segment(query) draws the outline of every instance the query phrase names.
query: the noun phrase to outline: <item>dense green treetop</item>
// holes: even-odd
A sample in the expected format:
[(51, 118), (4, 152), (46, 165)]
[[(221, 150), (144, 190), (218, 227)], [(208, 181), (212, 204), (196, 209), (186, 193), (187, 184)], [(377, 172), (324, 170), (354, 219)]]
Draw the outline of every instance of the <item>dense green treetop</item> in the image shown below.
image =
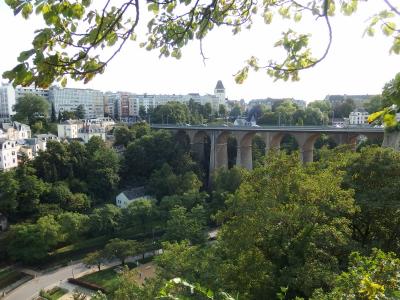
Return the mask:
[(289, 295), (310, 296), (314, 288), (322, 286), (327, 287), (331, 286), (333, 278), (348, 254), (351, 237), (351, 218), (356, 210), (351, 192), (341, 189), (342, 176), (336, 176), (328, 170), (322, 170), (311, 167), (302, 167), (295, 155), (287, 157), (280, 155), (278, 157), (271, 155), (265, 165), (255, 170), (244, 180), (234, 197), (228, 198), (226, 217), (218, 245), (221, 257), (230, 257), (220, 264), (221, 277), (228, 292), (237, 291), (246, 299), (272, 298), (281, 286), (289, 286)]
[[(269, 0), (260, 2), (246, 0), (234, 1), (194, 1), (190, 0), (170, 1), (148, 1), (146, 5), (141, 6), (139, 0), (130, 0), (125, 2), (109, 1), (102, 7), (89, 0), (61, 1), (5, 0), (16, 15), (20, 14), (27, 19), (33, 13), (41, 15), (45, 22), (45, 26), (37, 31), (32, 43), (32, 48), (20, 53), (18, 58), (19, 64), (13, 69), (4, 73), (2, 77), (10, 79), (15, 84), (29, 85), (33, 83), (46, 88), (56, 80), (65, 86), (68, 73), (73, 79), (88, 82), (98, 73), (104, 72), (107, 65), (129, 40), (140, 40), (139, 45), (149, 50), (158, 50), (161, 56), (181, 58), (181, 50), (193, 40), (202, 40), (217, 27), (224, 26), (231, 27), (234, 34), (251, 27), (256, 18), (260, 18), (267, 24), (273, 23), (277, 15), (296, 22), (302, 22), (302, 18), (315, 20), (316, 26), (324, 26), (329, 38), (324, 50), (318, 55), (313, 54), (309, 46), (311, 38), (308, 32), (297, 33), (292, 28), (284, 29), (282, 36), (274, 45), (282, 48), (285, 54), (278, 60), (270, 59), (264, 63), (255, 57), (249, 57), (247, 65), (236, 74), (236, 81), (240, 83), (246, 79), (249, 70), (266, 70), (271, 77), (286, 80), (299, 80), (298, 71), (312, 67), (325, 58), (329, 51), (332, 40), (332, 28), (330, 20), (337, 13), (352, 15), (357, 9), (360, 0), (348, 0), (276, 1)], [(377, 28), (394, 40), (390, 52), (400, 53), (398, 25), (399, 9), (389, 0), (384, 0), (387, 9), (371, 17), (366, 33), (373, 36)], [(143, 21), (147, 23), (148, 31), (146, 37), (141, 36), (137, 29)], [(151, 15), (147, 17), (142, 9), (148, 9)], [(112, 51), (101, 51), (106, 47), (110, 47)]]
[(107, 257), (111, 259), (112, 258), (116, 258), (120, 260), (121, 260), (122, 265), (123, 263), (124, 265), (126, 258), (140, 254), (142, 251), (142, 247), (140, 243), (136, 241), (132, 240), (124, 240), (116, 238), (111, 240), (110, 240), (105, 247), (104, 251)]
[(49, 110), (49, 102), (42, 97), (35, 95), (31, 94), (27, 94), (19, 98), (17, 102), (14, 106), (14, 109), (16, 113), (13, 117), (14, 120), (27, 124), (32, 125), (38, 120), (42, 118), (46, 118), (48, 114)]
[(333, 290), (325, 294), (320, 290), (313, 295), (312, 300), (326, 300), (349, 299), (375, 300), (400, 299), (400, 287), (398, 278), (400, 274), (400, 261), (394, 253), (385, 253), (379, 249), (374, 249), (370, 256), (363, 256), (356, 252), (351, 254), (348, 270), (336, 277)]
[(18, 224), (12, 226), (7, 234), (7, 250), (9, 254), (13, 259), (27, 263), (32, 263), (45, 257), (52, 246), (55, 246), (60, 240), (60, 226), (56, 221), (53, 216), (46, 216), (39, 219), (36, 224)]

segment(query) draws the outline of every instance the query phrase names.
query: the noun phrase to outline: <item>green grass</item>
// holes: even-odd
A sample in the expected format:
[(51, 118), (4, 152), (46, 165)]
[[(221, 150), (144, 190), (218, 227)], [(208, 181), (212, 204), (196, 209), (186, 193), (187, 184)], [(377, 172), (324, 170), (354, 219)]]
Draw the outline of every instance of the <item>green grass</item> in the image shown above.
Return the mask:
[(40, 296), (46, 299), (51, 300), (56, 300), (60, 298), (64, 295), (68, 293), (68, 290), (59, 287), (55, 287), (47, 291), (43, 291), (43, 289), (40, 293)]
[(0, 289), (4, 288), (13, 283), (21, 279), (25, 276), (25, 274), (14, 270), (9, 268), (2, 268), (4, 269), (0, 269)]
[(51, 295), (51, 299), (48, 300), (56, 300), (60, 298), (64, 295), (68, 293), (68, 290), (64, 289), (61, 289), (61, 288), (56, 291), (58, 292), (55, 292), (55, 293)]
[(79, 279), (87, 282), (95, 284), (102, 287), (108, 292), (110, 292), (114, 286), (115, 286), (118, 279), (118, 274), (114, 271), (114, 267), (111, 268), (107, 269), (106, 269), (80, 277)]

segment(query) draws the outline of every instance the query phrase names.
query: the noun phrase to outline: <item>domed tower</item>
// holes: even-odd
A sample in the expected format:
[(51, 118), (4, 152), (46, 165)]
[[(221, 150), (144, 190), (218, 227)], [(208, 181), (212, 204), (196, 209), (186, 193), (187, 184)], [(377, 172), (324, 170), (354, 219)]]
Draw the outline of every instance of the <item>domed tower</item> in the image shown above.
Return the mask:
[(225, 89), (223, 85), (221, 80), (218, 80), (218, 81), (214, 90), (214, 95), (219, 98), (219, 104), (225, 104)]

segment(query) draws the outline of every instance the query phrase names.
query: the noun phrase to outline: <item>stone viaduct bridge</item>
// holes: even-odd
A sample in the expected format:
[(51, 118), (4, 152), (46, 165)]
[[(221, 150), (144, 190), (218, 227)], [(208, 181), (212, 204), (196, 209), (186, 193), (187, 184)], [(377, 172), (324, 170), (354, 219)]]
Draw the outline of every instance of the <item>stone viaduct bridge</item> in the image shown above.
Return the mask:
[(266, 145), (265, 152), (274, 149), (278, 150), (283, 137), (286, 135), (290, 135), (294, 137), (299, 147), (301, 161), (305, 163), (313, 161), (313, 155), (314, 143), (321, 134), (325, 134), (333, 138), (338, 145), (343, 144), (351, 144), (355, 148), (358, 136), (365, 136), (369, 139), (384, 138), (384, 128), (362, 127), (357, 127), (339, 128), (327, 126), (268, 126), (262, 127), (228, 126), (168, 125), (154, 124), (150, 126), (155, 129), (163, 129), (170, 130), (176, 133), (183, 133), (187, 135), (190, 141), (192, 151), (197, 154), (200, 159), (204, 159), (204, 149), (205, 139), (209, 138), (211, 144), (209, 169), (211, 174), (213, 170), (220, 168), (227, 168), (228, 164), (227, 143), (228, 137), (232, 136), (236, 139), (237, 147), (236, 165), (240, 166), (247, 169), (252, 169), (252, 139), (257, 134), (262, 138)]

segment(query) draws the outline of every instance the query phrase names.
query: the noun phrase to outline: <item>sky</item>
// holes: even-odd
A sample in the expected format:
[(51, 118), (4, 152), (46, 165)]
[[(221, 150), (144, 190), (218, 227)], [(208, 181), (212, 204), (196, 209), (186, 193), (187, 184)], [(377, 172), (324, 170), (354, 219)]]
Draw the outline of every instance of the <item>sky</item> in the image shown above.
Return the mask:
[[(301, 72), (299, 82), (289, 82), (275, 81), (266, 75), (266, 71), (251, 72), (247, 80), (241, 85), (235, 83), (234, 74), (243, 67), (246, 60), (253, 55), (258, 56), (263, 62), (280, 55), (278, 51), (273, 45), (281, 33), (289, 25), (278, 18), (269, 26), (257, 21), (250, 30), (244, 30), (234, 37), (229, 28), (218, 28), (206, 37), (202, 44), (207, 61), (203, 62), (198, 41), (194, 42), (183, 50), (183, 57), (179, 60), (172, 58), (159, 58), (156, 51), (147, 51), (138, 47), (144, 36), (143, 32), (138, 34), (138, 42), (128, 43), (118, 56), (110, 63), (104, 74), (97, 75), (95, 79), (86, 84), (69, 80), (67, 87), (90, 88), (105, 91), (125, 91), (137, 93), (162, 94), (213, 93), (217, 80), (222, 80), (228, 98), (234, 100), (268, 98), (292, 98), (310, 101), (323, 99), (326, 95), (339, 94), (379, 94), (384, 84), (393, 78), (400, 69), (400, 55), (389, 54), (391, 39), (380, 35), (373, 37), (362, 37), (369, 16), (385, 7), (382, 0), (374, 1), (361, 5), (356, 15), (350, 17), (338, 16), (331, 18), (333, 33), (333, 43), (327, 58), (315, 67)], [(16, 59), (21, 51), (29, 49), (35, 30), (41, 28), (41, 22), (36, 18), (25, 20), (18, 16), (14, 16), (11, 10), (0, 0), (0, 26), (1, 30), (0, 59), (0, 74), (18, 64)], [(322, 19), (317, 21), (313, 19), (302, 25), (294, 25), (297, 31), (301, 29), (312, 34), (312, 48), (316, 56), (322, 53), (327, 41), (327, 29)]]

